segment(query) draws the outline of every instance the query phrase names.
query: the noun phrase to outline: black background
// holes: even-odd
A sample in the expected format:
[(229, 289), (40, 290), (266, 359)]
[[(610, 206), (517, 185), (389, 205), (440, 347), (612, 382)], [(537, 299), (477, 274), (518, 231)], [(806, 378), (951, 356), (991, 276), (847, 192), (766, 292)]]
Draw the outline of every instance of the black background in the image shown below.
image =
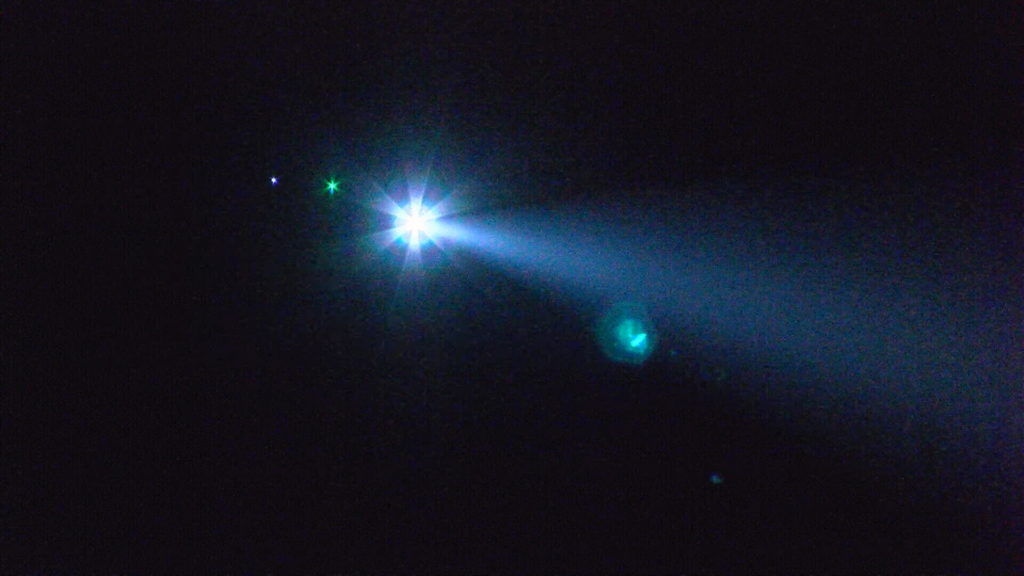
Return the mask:
[[(356, 204), (319, 193), (325, 174), (340, 175), (346, 194), (431, 166), (437, 183), (466, 187), (491, 203), (515, 206), (656, 197), (671, 202), (707, 185), (729, 206), (763, 215), (808, 201), (899, 221), (934, 221), (954, 235), (983, 232), (1006, 276), (1020, 258), (1020, 14), (989, 3), (831, 3), (784, 1), (573, 6), (556, 3), (204, 3), (136, 4), (125, 14), (93, 8), (55, 11), (35, 21), (11, 9), (7, 90), (19, 189), (8, 198), (73, 238), (61, 242), (23, 222), (6, 231), (11, 272), (52, 262), (49, 250), (71, 257), (57, 282), (12, 281), (22, 298), (84, 301), (47, 307), (31, 320), (9, 308), (17, 334), (4, 356), (18, 383), (4, 394), (5, 573), (74, 572), (93, 565), (105, 572), (613, 572), (676, 573), (1011, 572), (1020, 565), (1020, 418), (1000, 423), (1007, 468), (997, 479), (922, 482), (949, 464), (940, 442), (908, 449), (919, 457), (903, 463), (870, 447), (892, 441), (866, 423), (838, 440), (825, 430), (796, 426), (764, 408), (775, 380), (735, 376), (692, 355), (661, 352), (641, 369), (613, 365), (599, 354), (587, 333), (592, 319), (556, 297), (469, 259), (454, 273), (433, 271), (401, 284), (393, 256), (369, 253), (361, 239), (377, 225)], [(1005, 382), (996, 397), (1020, 415), (1019, 383)], [(63, 202), (42, 201), (27, 190), (55, 186)], [(83, 215), (115, 218), (109, 228), (87, 225)], [(62, 368), (80, 357), (98, 360), (87, 369)], [(127, 309), (127, 330), (109, 315)], [(124, 188), (128, 204), (106, 200)], [(126, 276), (127, 298), (113, 295)], [(797, 189), (792, 181), (826, 183)]]

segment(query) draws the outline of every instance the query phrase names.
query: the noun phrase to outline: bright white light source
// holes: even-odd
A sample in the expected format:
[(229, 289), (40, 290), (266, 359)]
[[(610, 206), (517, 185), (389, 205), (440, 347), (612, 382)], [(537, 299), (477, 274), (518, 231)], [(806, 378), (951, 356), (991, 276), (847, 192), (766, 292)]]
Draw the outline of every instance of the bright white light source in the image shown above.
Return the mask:
[(420, 215), (411, 215), (407, 222), (407, 226), (411, 233), (419, 233), (424, 231), (426, 224), (426, 220)]
[(413, 203), (400, 211), (395, 220), (395, 226), (399, 238), (403, 240), (411, 247), (419, 247), (425, 240), (429, 240), (434, 227), (434, 216), (430, 210)]
[(276, 176), (272, 176), (270, 179), (271, 186), (272, 185), (277, 185), (279, 181), (277, 177)]

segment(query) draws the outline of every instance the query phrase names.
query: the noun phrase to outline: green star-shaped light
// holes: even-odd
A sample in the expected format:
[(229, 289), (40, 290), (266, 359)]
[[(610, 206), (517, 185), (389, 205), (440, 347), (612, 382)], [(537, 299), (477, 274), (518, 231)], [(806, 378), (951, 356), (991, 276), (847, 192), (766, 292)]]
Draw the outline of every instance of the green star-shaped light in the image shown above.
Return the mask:
[(337, 180), (333, 178), (326, 181), (326, 190), (329, 194), (333, 195), (338, 190), (339, 184)]

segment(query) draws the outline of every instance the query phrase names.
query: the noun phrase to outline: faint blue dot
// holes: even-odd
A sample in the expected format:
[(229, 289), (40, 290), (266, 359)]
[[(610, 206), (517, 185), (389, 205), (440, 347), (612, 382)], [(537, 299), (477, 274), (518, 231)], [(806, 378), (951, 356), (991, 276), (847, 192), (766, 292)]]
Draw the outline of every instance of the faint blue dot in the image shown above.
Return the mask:
[(720, 485), (724, 483), (724, 478), (720, 474), (714, 473), (709, 476), (710, 483), (714, 485)]

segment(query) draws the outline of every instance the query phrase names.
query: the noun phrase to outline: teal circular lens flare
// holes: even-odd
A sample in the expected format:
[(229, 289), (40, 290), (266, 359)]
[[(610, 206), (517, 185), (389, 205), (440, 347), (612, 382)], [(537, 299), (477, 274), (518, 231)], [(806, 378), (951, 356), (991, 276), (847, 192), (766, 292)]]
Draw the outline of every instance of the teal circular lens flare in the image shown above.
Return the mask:
[(657, 340), (654, 328), (643, 306), (635, 303), (625, 302), (614, 305), (599, 321), (597, 327), (597, 336), (600, 347), (606, 356), (613, 361), (637, 365), (643, 364), (655, 349)]

